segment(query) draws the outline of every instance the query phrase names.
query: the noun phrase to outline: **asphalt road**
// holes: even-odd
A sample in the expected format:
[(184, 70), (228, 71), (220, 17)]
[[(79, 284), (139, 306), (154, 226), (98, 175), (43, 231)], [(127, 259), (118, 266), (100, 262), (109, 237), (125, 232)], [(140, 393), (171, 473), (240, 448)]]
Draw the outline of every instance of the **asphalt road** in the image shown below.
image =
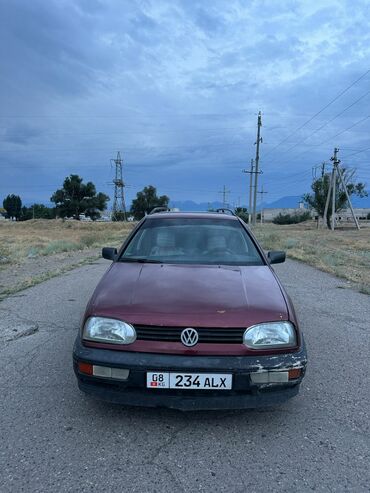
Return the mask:
[(370, 297), (345, 288), (346, 283), (302, 264), (290, 261), (276, 269), (295, 303), (305, 335), (309, 353), (309, 367), (300, 395), (279, 408), (256, 411), (209, 412), (184, 413), (166, 410), (125, 408), (96, 401), (83, 395), (77, 388), (72, 368), (71, 350), (84, 305), (107, 264), (100, 261), (29, 289), (0, 303), (0, 365), (0, 492), (104, 492), (108, 491), (167, 492), (196, 491), (255, 492), (340, 491), (370, 492)]

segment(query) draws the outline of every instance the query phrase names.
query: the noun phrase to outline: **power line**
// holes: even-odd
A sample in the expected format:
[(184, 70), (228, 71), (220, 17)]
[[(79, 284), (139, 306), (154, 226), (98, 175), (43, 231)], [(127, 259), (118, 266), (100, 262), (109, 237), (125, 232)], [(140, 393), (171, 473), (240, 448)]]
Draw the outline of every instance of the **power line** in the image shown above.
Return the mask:
[(369, 115), (358, 121), (353, 124), (347, 128), (339, 132), (327, 139), (320, 143), (320, 145), (330, 141), (331, 140), (358, 125), (370, 118), (370, 115)]
[(351, 88), (357, 83), (361, 80), (369, 73), (370, 73), (370, 69), (369, 69), (343, 90), (328, 103), (321, 109), (301, 125), (292, 132), (267, 153), (269, 154), (278, 147), (282, 144), (286, 142), (290, 137), (294, 135), (300, 130), (313, 120), (326, 109), (330, 106), (342, 96)]
[(227, 200), (227, 195), (231, 193), (231, 191), (226, 189), (226, 187), (224, 184), (223, 189), (224, 190), (217, 192), (221, 194), (222, 194), (223, 200), (223, 206), (225, 209), (228, 205)]
[(352, 153), (353, 154), (346, 155), (343, 157), (347, 159), (348, 158), (353, 156), (370, 150), (370, 147), (360, 150), (357, 151)]
[[(235, 111), (228, 113), (183, 113), (157, 112), (150, 113), (146, 111), (145, 114), (138, 114), (128, 113), (126, 109), (123, 115), (93, 115), (89, 114), (79, 115), (47, 115), (23, 114), (12, 115), (0, 114), (0, 118), (7, 119), (34, 119), (69, 119), (67, 120), (76, 119), (86, 119), (90, 120), (95, 118), (98, 119), (128, 119), (148, 120), (152, 121), (153, 117), (160, 118), (183, 118), (206, 117), (216, 117), (223, 119), (226, 117), (233, 117), (231, 118), (239, 117), (244, 119), (246, 115), (254, 115), (254, 113), (250, 113), (243, 111)], [(271, 115), (276, 114), (280, 118), (290, 119), (290, 115), (282, 115), (280, 111), (273, 111), (268, 114)], [(305, 113), (298, 113), (295, 115), (305, 117), (310, 116)]]
[[(56, 136), (63, 135), (70, 136), (68, 135), (78, 136), (101, 135), (113, 135), (130, 134), (142, 136), (143, 132), (141, 129), (137, 130), (123, 129), (119, 131), (112, 131), (102, 132), (98, 131), (84, 132), (74, 132), (62, 130), (58, 130), (51, 132), (45, 132), (41, 129), (38, 128), (34, 130), (40, 130), (40, 135), (43, 138), (51, 136)], [(147, 134), (151, 134), (153, 133), (163, 135), (170, 133), (177, 133), (181, 130), (181, 133), (188, 132), (196, 133), (202, 131), (224, 132), (230, 130), (230, 131), (241, 130), (241, 126), (235, 127), (199, 127), (183, 128), (179, 126), (178, 128), (171, 128), (161, 129), (154, 127), (147, 129)], [(22, 132), (13, 131), (9, 126), (0, 126), (0, 129), (8, 130), (10, 131), (4, 135), (7, 137), (24, 137)], [(243, 129), (252, 129), (255, 127), (251, 125), (247, 127), (243, 125)]]
[[(139, 143), (135, 146), (124, 148), (127, 150), (138, 152), (151, 152), (154, 150), (188, 149), (191, 150), (198, 149), (206, 149), (210, 147), (246, 147), (242, 142), (234, 143), (224, 143), (217, 142), (219, 143), (212, 143), (204, 144), (202, 143), (190, 145), (174, 146), (157, 146), (153, 145), (149, 146), (145, 146), (145, 144)], [(72, 152), (76, 152), (88, 150), (97, 151), (108, 151), (108, 143), (107, 147), (95, 148), (90, 147), (67, 148), (63, 147), (59, 148), (55, 147), (45, 147), (37, 148), (33, 147), (33, 152), (55, 151)], [(17, 149), (1, 149), (0, 152), (24, 152), (29, 153), (29, 148), (25, 148), (21, 149), (15, 148)], [(118, 145), (113, 143), (111, 146)]]
[[(369, 115), (356, 122), (350, 126), (334, 135), (314, 146), (316, 147), (320, 147), (324, 144), (330, 141), (336, 137), (344, 133), (349, 130), (365, 121), (370, 118), (370, 115)], [(292, 156), (290, 156), (290, 159), (296, 159), (305, 153), (306, 153), (306, 150), (297, 153)], [(270, 164), (278, 163), (276, 161), (271, 163)]]
[[(178, 146), (143, 146), (141, 143), (136, 146), (129, 146), (124, 149), (138, 153), (150, 153), (154, 150), (161, 152), (161, 150), (175, 150), (179, 149), (200, 150), (215, 147), (245, 147), (244, 142), (236, 143), (229, 143), (218, 143), (198, 144)], [(59, 148), (53, 147), (32, 148), (33, 152), (60, 151), (67, 153), (71, 152), (98, 151), (106, 151), (112, 147), (108, 147), (95, 148), (89, 147), (67, 148), (63, 147)], [(17, 149), (0, 149), (0, 153), (22, 153), (20, 152), (28, 153), (30, 152), (28, 146), (27, 148)], [(318, 144), (312, 145), (306, 144), (305, 147), (323, 147), (322, 144)], [(241, 166), (241, 164), (236, 164), (237, 168)], [(347, 148), (343, 148), (341, 149), (354, 150)], [(119, 145), (113, 143), (111, 146)]]
[(282, 194), (283, 192), (287, 192), (287, 189), (293, 186), (304, 184), (309, 182), (309, 178), (308, 176), (303, 179), (299, 180), (276, 187), (277, 186), (273, 186), (273, 191), (269, 193), (272, 195)]
[(284, 153), (288, 152), (299, 145), (306, 141), (308, 139), (331, 123), (343, 114), (349, 109), (366, 97), (366, 96), (370, 94), (370, 90), (369, 90), (359, 98), (344, 109), (332, 118), (322, 125), (317, 128), (307, 136), (303, 139), (284, 151)]

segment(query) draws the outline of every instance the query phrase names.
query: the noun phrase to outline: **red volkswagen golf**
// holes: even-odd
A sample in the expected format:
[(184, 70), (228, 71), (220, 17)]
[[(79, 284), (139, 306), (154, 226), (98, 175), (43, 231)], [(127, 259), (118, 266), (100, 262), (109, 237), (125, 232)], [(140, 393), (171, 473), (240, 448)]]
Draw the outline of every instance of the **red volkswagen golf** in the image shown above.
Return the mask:
[(306, 351), (293, 306), (271, 265), (285, 261), (285, 252), (271, 251), (266, 255), (244, 222), (236, 216), (221, 211), (216, 213), (181, 213), (159, 212), (148, 215), (138, 224), (118, 252), (112, 248), (103, 248), (103, 257), (113, 261), (96, 288), (87, 306), (73, 352), (74, 368), (80, 390), (107, 401), (129, 405), (170, 407), (184, 410), (201, 409), (233, 409), (275, 405), (297, 394), (306, 368)]

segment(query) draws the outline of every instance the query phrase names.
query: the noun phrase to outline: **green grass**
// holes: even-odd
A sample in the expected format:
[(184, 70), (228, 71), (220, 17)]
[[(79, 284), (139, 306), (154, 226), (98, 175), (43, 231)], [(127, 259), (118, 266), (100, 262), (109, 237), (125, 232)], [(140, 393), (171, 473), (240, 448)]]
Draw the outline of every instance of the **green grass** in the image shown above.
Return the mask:
[(67, 252), (83, 249), (83, 244), (82, 242), (78, 243), (66, 240), (55, 240), (57, 241), (52, 241), (40, 251), (41, 256), (42, 255), (50, 255), (58, 253)]

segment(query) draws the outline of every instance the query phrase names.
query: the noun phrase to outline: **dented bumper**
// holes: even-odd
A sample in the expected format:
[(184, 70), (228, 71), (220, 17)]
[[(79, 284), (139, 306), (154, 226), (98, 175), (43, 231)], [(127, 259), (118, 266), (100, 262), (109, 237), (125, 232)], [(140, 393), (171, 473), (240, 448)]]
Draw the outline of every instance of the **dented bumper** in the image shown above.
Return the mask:
[[(300, 384), (304, 376), (307, 362), (306, 349), (303, 340), (301, 349), (294, 353), (260, 356), (193, 356), (128, 352), (93, 348), (83, 346), (78, 336), (73, 351), (74, 367), (80, 389), (88, 394), (107, 401), (128, 405), (155, 407), (165, 407), (183, 410), (216, 409), (237, 409), (263, 407), (280, 404), (298, 393)], [(233, 377), (232, 390), (185, 390), (151, 389), (146, 388), (146, 375), (147, 371), (198, 373), (230, 373)], [(79, 369), (80, 362), (121, 370), (129, 370), (126, 380), (84, 374)], [(298, 377), (287, 381), (286, 372), (301, 369)]]

